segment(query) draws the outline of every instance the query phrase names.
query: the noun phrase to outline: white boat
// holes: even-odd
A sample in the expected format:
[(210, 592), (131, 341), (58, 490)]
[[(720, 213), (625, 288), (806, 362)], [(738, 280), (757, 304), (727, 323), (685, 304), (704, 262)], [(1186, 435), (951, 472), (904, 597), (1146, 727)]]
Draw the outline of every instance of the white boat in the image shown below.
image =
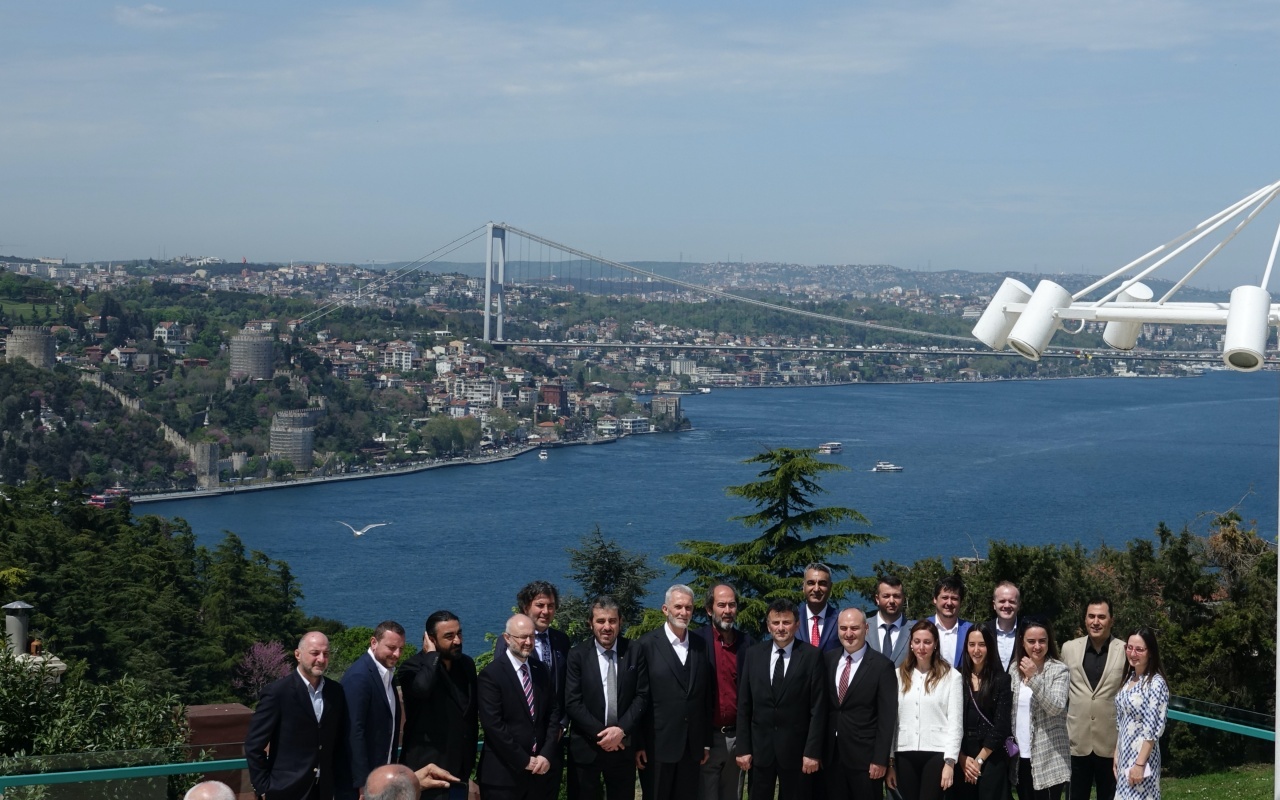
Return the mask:
[(842, 453), (843, 447), (841, 442), (827, 442), (819, 445), (818, 448), (818, 453), (823, 454), (837, 454)]
[(542, 460), (548, 460), (548, 451), (545, 449), (541, 449), (538, 454), (538, 458)]
[(897, 465), (886, 461), (878, 461), (872, 469), (872, 471), (879, 472), (899, 472), (903, 471), (903, 467)]

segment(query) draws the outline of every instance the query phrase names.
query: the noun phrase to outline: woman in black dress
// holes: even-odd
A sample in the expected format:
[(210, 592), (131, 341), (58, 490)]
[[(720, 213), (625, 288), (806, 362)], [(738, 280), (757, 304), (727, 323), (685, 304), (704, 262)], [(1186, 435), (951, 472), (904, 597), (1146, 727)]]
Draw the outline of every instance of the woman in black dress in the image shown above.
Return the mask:
[(1010, 736), (1012, 694), (1010, 675), (1002, 670), (995, 636), (986, 626), (974, 626), (967, 634), (960, 670), (964, 688), (963, 739), (953, 792), (956, 800), (1007, 800), (1009, 792), (1008, 757), (1006, 751), (1006, 741)]

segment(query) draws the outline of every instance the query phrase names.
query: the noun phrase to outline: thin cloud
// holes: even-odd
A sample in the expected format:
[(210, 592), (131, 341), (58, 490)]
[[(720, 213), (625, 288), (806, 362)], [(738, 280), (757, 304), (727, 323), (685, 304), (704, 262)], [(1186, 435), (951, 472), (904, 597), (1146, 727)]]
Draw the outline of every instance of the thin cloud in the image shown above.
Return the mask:
[(207, 26), (212, 21), (208, 14), (176, 14), (164, 7), (153, 4), (144, 4), (134, 7), (119, 5), (114, 8), (113, 16), (117, 24), (127, 27), (148, 30), (157, 30)]

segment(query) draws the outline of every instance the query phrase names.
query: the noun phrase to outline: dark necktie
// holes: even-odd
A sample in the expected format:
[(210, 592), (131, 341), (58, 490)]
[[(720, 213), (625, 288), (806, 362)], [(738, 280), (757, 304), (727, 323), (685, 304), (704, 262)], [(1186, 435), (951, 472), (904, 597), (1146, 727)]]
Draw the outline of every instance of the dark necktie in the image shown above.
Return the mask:
[(784, 676), (785, 664), (785, 650), (780, 647), (777, 651), (777, 656), (773, 673), (772, 686), (778, 686), (782, 681)]
[(549, 643), (549, 632), (543, 632), (536, 635), (537, 647), (537, 653), (539, 660), (549, 667), (551, 666), (551, 651)]
[[(534, 693), (530, 675), (528, 662), (522, 664), (519, 671), (522, 685), (531, 719), (536, 720), (536, 715)], [(537, 752), (536, 741), (534, 747), (534, 752)]]
[(614, 650), (610, 649), (605, 651), (604, 655), (608, 663), (605, 684), (606, 705), (605, 720), (606, 727), (611, 727), (617, 725), (617, 706), (618, 700), (616, 662)]
[(842, 704), (850, 681), (852, 662), (851, 654), (847, 654), (845, 660), (845, 664), (840, 677), (838, 687), (838, 704)]
[(893, 626), (888, 623), (882, 623), (882, 628), (884, 632), (881, 653), (887, 657), (892, 658), (892, 635)]

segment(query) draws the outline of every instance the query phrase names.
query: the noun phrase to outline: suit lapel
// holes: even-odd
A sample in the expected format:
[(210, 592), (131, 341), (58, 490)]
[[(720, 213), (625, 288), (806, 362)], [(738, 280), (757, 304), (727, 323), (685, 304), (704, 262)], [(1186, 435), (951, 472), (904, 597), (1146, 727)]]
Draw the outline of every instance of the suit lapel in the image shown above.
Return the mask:
[[(659, 650), (663, 655), (674, 678), (684, 692), (688, 695), (690, 683), (686, 683), (684, 667), (681, 663), (669, 638), (665, 623), (663, 628), (656, 632), (659, 639), (657, 643)], [(692, 647), (688, 655), (692, 657)]]

